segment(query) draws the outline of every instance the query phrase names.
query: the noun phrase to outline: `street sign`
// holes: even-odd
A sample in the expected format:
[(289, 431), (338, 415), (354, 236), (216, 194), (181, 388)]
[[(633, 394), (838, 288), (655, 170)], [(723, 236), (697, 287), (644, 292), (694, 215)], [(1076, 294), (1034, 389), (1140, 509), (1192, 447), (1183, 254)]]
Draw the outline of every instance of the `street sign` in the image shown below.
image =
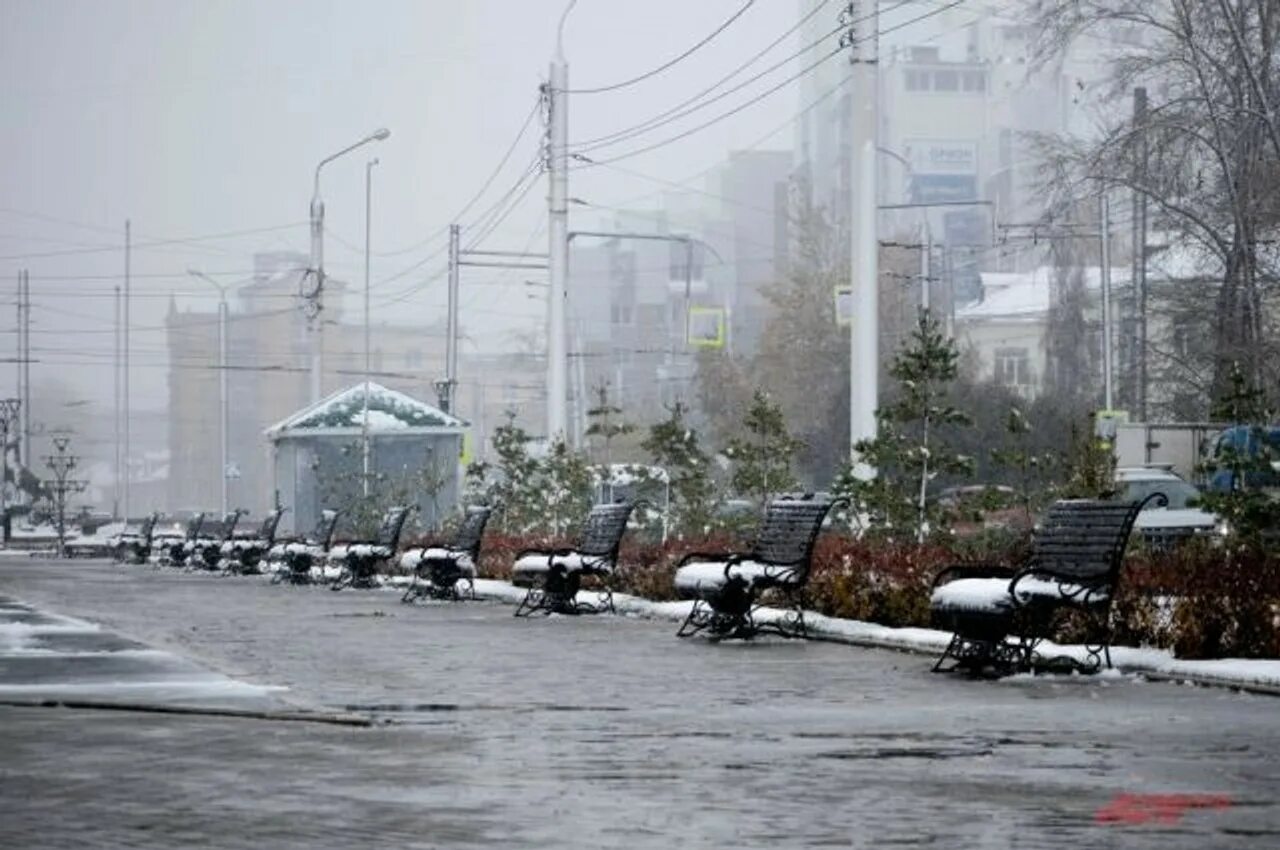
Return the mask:
[(724, 308), (710, 307), (690, 307), (689, 312), (688, 335), (688, 345), (699, 348), (723, 349), (726, 341), (726, 312)]

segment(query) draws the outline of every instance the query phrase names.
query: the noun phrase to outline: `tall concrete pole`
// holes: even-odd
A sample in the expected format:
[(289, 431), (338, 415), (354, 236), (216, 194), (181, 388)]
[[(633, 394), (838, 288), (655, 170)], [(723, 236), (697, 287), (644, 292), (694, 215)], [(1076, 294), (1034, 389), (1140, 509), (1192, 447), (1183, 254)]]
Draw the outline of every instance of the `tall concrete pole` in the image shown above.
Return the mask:
[(124, 276), (122, 313), (123, 317), (122, 332), (122, 445), (123, 475), (121, 502), (122, 518), (127, 522), (130, 509), (130, 458), (131, 454), (130, 365), (130, 318), (131, 274), (131, 221), (126, 219), (125, 226)]
[(1113, 409), (1113, 365), (1110, 242), (1109, 201), (1105, 189), (1101, 192), (1101, 231), (1100, 270), (1103, 332), (1104, 408), (1109, 411)]
[(371, 439), (369, 427), (369, 403), (371, 364), (370, 268), (371, 248), (371, 188), (372, 170), (380, 161), (375, 158), (366, 163), (366, 221), (364, 269), (364, 392), (362, 426), (362, 492), (365, 497), (369, 496), (370, 481)]
[(219, 285), (220, 297), (218, 312), (219, 318), (219, 384), (220, 418), (220, 511), (224, 516), (229, 510), (229, 409), (227, 343), (228, 331), (228, 306), (224, 289)]
[(567, 439), (567, 329), (566, 325), (568, 265), (568, 120), (567, 115), (568, 93), (568, 68), (563, 49), (563, 31), (565, 20), (577, 0), (569, 3), (561, 17), (558, 33), (556, 54), (550, 66), (548, 90), (549, 104), (549, 265), (550, 287), (548, 303), (548, 319), (547, 440)]
[(311, 290), (303, 294), (308, 300), (306, 305), (308, 324), (309, 358), (309, 397), (312, 404), (320, 401), (322, 389), (322, 326), (322, 304), (324, 277), (323, 254), (324, 203), (319, 196), (319, 168), (317, 168), (313, 195), (310, 205)]
[(24, 270), (22, 291), (23, 309), (23, 317), (21, 366), (23, 371), (21, 416), (22, 420), (22, 442), (24, 463), (29, 467), (35, 459), (31, 449), (31, 344), (30, 334), (31, 320), (31, 301), (29, 281), (29, 271)]
[(121, 288), (118, 284), (114, 289), (113, 379), (114, 464), (114, 473), (115, 483), (112, 506), (113, 519), (119, 518), (120, 513), (122, 478), (121, 415)]
[[(877, 188), (878, 84), (877, 44), (878, 6), (876, 0), (853, 5), (851, 52), (852, 70), (851, 169), (856, 184), (851, 189), (851, 274), (853, 316), (851, 321), (850, 424), (851, 447), (860, 440), (874, 438), (876, 434), (876, 410), (878, 402), (878, 255)], [(854, 474), (863, 479), (872, 478), (876, 472), (853, 452)]]
[(444, 406), (444, 412), (454, 415), (456, 403), (458, 336), (460, 225), (451, 224), (449, 230), (447, 332), (446, 339), (446, 368), (445, 389), (441, 396)]

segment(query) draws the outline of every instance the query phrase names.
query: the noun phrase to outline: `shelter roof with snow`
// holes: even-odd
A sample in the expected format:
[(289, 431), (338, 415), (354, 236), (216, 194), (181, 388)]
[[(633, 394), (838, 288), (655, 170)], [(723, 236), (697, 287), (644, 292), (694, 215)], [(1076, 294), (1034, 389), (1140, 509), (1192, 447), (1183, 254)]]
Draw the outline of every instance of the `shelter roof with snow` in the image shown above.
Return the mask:
[[(368, 425), (370, 433), (406, 435), (421, 434), (462, 433), (466, 423), (425, 402), (373, 382), (368, 382)], [(366, 383), (362, 382), (337, 392), (273, 425), (264, 432), (272, 441), (291, 436), (347, 435), (363, 433)]]

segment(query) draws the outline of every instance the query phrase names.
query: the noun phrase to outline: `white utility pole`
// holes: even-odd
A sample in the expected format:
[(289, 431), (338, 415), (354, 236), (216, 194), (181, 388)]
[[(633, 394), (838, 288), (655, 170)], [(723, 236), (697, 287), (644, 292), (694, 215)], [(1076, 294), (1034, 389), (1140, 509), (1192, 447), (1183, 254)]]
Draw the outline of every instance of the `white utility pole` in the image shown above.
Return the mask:
[(1109, 201), (1105, 189), (1101, 192), (1101, 232), (1100, 271), (1102, 306), (1103, 338), (1104, 402), (1105, 409), (1109, 411), (1113, 409), (1113, 361), (1111, 292)]
[(122, 445), (123, 474), (121, 504), (122, 520), (128, 521), (130, 506), (130, 417), (130, 300), (131, 278), (131, 220), (125, 220), (125, 240), (124, 263), (122, 346), (122, 428), (123, 432)]
[(121, 409), (121, 287), (117, 284), (114, 288), (113, 380), (114, 463), (114, 471), (115, 483), (112, 506), (112, 517), (117, 520), (120, 516), (121, 494), (122, 480)]
[[(876, 410), (878, 402), (878, 230), (877, 221), (878, 53), (877, 42), (878, 0), (867, 0), (853, 5), (849, 44), (852, 64), (851, 170), (855, 183), (851, 188), (851, 275), (852, 297), (850, 395), (850, 446), (861, 440), (874, 438), (876, 434)], [(876, 472), (854, 454), (854, 473), (864, 479), (872, 478)]]
[(568, 131), (567, 108), (568, 68), (563, 49), (563, 31), (565, 20), (575, 3), (571, 1), (562, 15), (558, 32), (556, 54), (551, 64), (547, 95), (549, 99), (549, 256), (550, 291), (548, 302), (548, 321), (547, 440), (567, 439), (567, 339), (566, 316), (567, 303), (568, 233)]
[(323, 240), (324, 204), (319, 195), (319, 178), (320, 166), (316, 167), (313, 195), (310, 204), (310, 287), (303, 292), (308, 323), (309, 359), (309, 400), (313, 404), (321, 399), (322, 379), (323, 319), (321, 315), (324, 278)]
[(457, 382), (459, 285), (460, 224), (451, 224), (449, 230), (448, 263), (448, 289), (446, 351), (446, 369), (445, 388), (441, 396), (445, 413), (455, 416), (456, 400), (455, 394)]
[(380, 161), (375, 158), (366, 163), (366, 221), (364, 271), (364, 389), (362, 428), (362, 492), (365, 497), (369, 495), (371, 440), (369, 425), (369, 405), (371, 362), (370, 266), (371, 248), (371, 186), (372, 170)]

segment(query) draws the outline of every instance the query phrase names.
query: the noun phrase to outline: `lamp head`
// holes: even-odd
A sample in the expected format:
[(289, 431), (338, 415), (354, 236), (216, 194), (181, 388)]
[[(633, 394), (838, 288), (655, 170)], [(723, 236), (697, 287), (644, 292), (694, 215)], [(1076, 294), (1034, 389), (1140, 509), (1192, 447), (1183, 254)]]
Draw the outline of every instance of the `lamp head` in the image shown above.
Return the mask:
[(386, 128), (378, 128), (369, 138), (373, 140), (380, 141), (386, 140), (390, 135), (390, 131)]

